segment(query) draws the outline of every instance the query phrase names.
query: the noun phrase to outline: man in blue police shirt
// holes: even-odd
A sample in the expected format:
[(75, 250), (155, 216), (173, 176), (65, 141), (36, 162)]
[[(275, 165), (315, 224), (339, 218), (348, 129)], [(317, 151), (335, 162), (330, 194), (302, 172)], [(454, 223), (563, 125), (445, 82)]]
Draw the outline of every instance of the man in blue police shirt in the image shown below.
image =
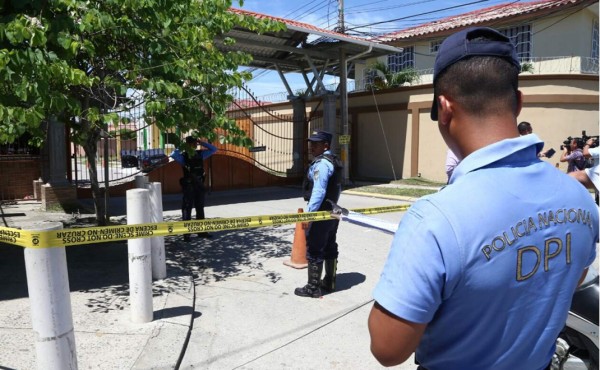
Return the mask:
[[(196, 219), (204, 219), (205, 215), (204, 211), (205, 197), (204, 178), (205, 180), (204, 160), (213, 155), (218, 149), (209, 143), (200, 141), (191, 135), (185, 138), (186, 147), (193, 153), (192, 157), (188, 154), (188, 150), (182, 150), (176, 149), (170, 156), (183, 167), (183, 177), (179, 180), (182, 187), (183, 196), (182, 203), (182, 221), (191, 220), (192, 208), (195, 208), (196, 214)], [(190, 242), (190, 234), (184, 234), (184, 241)], [(199, 237), (211, 237), (207, 232), (198, 234)], [(196, 150), (198, 144), (205, 148), (204, 150)]]
[[(338, 157), (333, 154), (330, 149), (332, 135), (325, 131), (315, 131), (308, 139), (311, 153), (313, 160), (308, 169), (304, 184), (304, 199), (308, 201), (307, 212), (324, 211), (332, 211), (332, 205), (325, 200), (330, 200), (334, 203), (338, 201), (341, 191), (342, 164)], [(338, 249), (338, 245), (336, 241), (336, 235), (339, 223), (337, 219), (323, 221), (311, 222), (306, 231), (307, 257), (308, 263), (308, 281), (306, 286), (294, 289), (297, 296), (317, 298), (322, 296), (321, 289), (332, 293), (335, 289)], [(325, 275), (322, 282), (321, 277), (323, 269), (325, 263)]]
[(588, 191), (573, 179), (537, 157), (544, 144), (534, 134), (519, 136), (516, 119), (522, 107), (522, 95), (518, 88), (519, 61), (514, 46), (507, 37), (490, 28), (468, 28), (449, 36), (440, 46), (434, 66), (434, 99), (431, 113), (445, 142), (461, 161), (454, 171), (447, 186), (437, 193), (416, 201), (403, 218), (395, 235), (389, 255), (373, 294), (376, 301), (368, 319), (372, 353), (382, 365), (391, 366), (404, 362), (414, 352), (420, 369), (478, 369), (547, 369), (551, 360), (556, 339), (565, 323), (574, 290), (595, 258), (598, 235), (598, 211)]

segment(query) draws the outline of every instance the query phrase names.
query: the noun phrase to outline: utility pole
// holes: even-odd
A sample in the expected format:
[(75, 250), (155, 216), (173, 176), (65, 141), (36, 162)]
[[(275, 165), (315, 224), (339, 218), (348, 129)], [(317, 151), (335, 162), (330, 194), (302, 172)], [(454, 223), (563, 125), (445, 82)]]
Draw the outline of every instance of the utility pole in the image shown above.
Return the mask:
[(345, 33), (344, 14), (344, 4), (343, 0), (337, 0), (338, 2), (338, 32), (341, 33)]
[[(348, 104), (347, 81), (347, 63), (345, 50), (341, 47), (339, 56), (340, 70), (340, 98), (341, 132), (343, 140), (338, 139), (340, 146), (340, 155), (344, 166), (342, 180), (344, 185), (349, 184), (349, 171), (350, 161), (349, 156), (350, 140), (348, 120)], [(344, 16), (344, 7), (343, 0), (338, 0), (338, 32), (345, 33)]]

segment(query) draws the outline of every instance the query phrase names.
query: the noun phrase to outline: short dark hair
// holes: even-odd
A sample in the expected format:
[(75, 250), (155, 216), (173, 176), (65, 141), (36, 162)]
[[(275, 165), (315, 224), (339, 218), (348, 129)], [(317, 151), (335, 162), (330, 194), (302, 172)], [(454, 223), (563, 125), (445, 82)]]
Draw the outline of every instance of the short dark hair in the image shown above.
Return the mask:
[(503, 58), (490, 56), (472, 56), (457, 62), (441, 72), (434, 83), (434, 91), (436, 96), (447, 95), (460, 104), (462, 108), (470, 114), (482, 116), (498, 114), (510, 108), (516, 115), (518, 104), (518, 80), (519, 68), (509, 61)]
[(523, 134), (529, 132), (527, 131), (532, 131), (532, 128), (530, 123), (526, 121), (523, 121), (519, 123), (517, 127), (520, 134)]

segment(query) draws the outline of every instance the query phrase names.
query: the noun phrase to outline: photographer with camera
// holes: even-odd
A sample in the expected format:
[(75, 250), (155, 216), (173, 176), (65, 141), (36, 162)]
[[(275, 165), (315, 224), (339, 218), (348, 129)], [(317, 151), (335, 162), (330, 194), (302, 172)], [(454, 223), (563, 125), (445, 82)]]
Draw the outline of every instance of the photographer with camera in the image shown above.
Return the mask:
[(598, 145), (598, 136), (592, 137), (587, 137), (584, 130), (582, 134), (582, 139), (584, 139), (585, 143), (582, 151), (585, 158), (593, 158), (596, 165), (600, 154), (600, 148)]
[(583, 184), (587, 188), (596, 190), (596, 203), (599, 204), (600, 178), (600, 167), (598, 164), (598, 160), (600, 152), (600, 147), (598, 147), (598, 137), (588, 137), (583, 130), (582, 135), (582, 139), (585, 139), (585, 143), (582, 152), (586, 159), (593, 159), (595, 165), (589, 168), (586, 168), (582, 171), (576, 171), (568, 174)]
[(563, 143), (560, 148), (563, 151), (559, 162), (568, 162), (567, 173), (570, 173), (575, 171), (582, 170), (586, 167), (586, 160), (583, 153), (582, 149), (584, 145), (581, 138), (576, 138), (568, 137)]

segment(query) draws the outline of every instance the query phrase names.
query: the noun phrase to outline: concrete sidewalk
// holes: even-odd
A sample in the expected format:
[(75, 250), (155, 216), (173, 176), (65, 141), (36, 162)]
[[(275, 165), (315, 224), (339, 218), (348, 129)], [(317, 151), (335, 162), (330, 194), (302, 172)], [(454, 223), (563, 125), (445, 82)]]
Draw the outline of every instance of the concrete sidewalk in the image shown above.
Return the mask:
[[(293, 294), (294, 288), (306, 284), (307, 269), (296, 270), (283, 264), (291, 255), (295, 224), (215, 233), (211, 239), (192, 238), (191, 244), (183, 243), (181, 236), (165, 238), (168, 279), (153, 282), (154, 321), (146, 324), (135, 324), (130, 321), (126, 242), (67, 247), (67, 254), (78, 364), (80, 369), (382, 369), (370, 353), (367, 319), (372, 303), (371, 294), (389, 250), (392, 235), (342, 222), (338, 234), (340, 253), (338, 271), (338, 291), (318, 299), (299, 298)], [(22, 247), (0, 245), (0, 342), (0, 369), (36, 369), (35, 337), (32, 331)], [(211, 193), (207, 198), (206, 216), (216, 218), (292, 213), (305, 206), (298, 188), (267, 188), (240, 191)], [(70, 215), (40, 212), (38, 202), (24, 201), (0, 205), (2, 226), (27, 228), (41, 221), (61, 221), (68, 227), (93, 216), (85, 213)], [(404, 201), (361, 196), (344, 193), (338, 203), (347, 208), (365, 208), (408, 203)], [(180, 196), (163, 196), (164, 219), (180, 220)], [(115, 220), (122, 219), (126, 209), (124, 198), (111, 199), (110, 208)], [(403, 213), (388, 213), (374, 216), (397, 224)], [(410, 362), (398, 369), (416, 369)]]

